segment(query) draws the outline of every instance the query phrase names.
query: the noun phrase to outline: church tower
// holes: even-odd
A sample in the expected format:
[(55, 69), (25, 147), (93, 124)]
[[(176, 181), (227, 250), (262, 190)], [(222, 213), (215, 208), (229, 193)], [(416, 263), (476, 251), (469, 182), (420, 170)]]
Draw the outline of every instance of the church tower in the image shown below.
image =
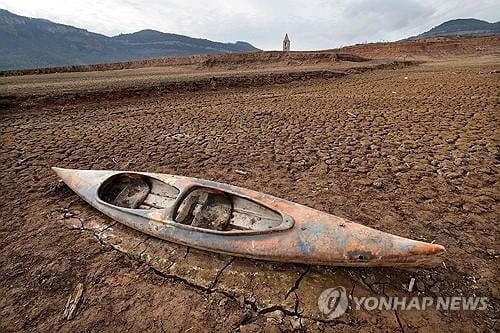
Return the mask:
[(283, 51), (290, 51), (290, 40), (287, 33), (286, 32), (283, 42)]

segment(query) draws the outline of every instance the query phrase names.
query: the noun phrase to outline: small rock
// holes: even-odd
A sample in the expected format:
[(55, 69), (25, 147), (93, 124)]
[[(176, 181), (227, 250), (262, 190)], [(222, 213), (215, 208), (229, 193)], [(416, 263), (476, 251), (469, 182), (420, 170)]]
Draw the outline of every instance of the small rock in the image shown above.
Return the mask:
[(71, 192), (69, 188), (62, 180), (58, 180), (57, 182), (51, 185), (49, 191), (50, 191), (57, 194), (67, 194)]
[(72, 218), (67, 218), (65, 222), (71, 228), (83, 228), (81, 220), (77, 218), (71, 217)]
[(381, 188), (383, 185), (383, 181), (382, 179), (378, 179), (374, 181), (373, 181), (372, 185), (377, 188)]
[(424, 291), (425, 287), (425, 286), (424, 282), (419, 280), (420, 281), (417, 281), (416, 285), (418, 290), (420, 291)]
[(179, 141), (180, 140), (181, 140), (185, 137), (182, 133), (179, 133), (172, 135), (172, 138)]
[(276, 310), (266, 314), (267, 320), (268, 322), (272, 322), (277, 324), (281, 324), (283, 320), (284, 316), (284, 313), (280, 310)]
[(296, 317), (290, 317), (289, 320), (290, 324), (294, 330), (297, 330), (301, 328), (301, 322), (300, 318)]
[(408, 291), (411, 292), (413, 291), (415, 280), (415, 278), (411, 278), (410, 283), (409, 281)]
[(437, 287), (437, 283), (436, 285), (432, 286), (430, 289), (431, 292), (435, 294), (439, 294), (440, 290), (438, 286)]

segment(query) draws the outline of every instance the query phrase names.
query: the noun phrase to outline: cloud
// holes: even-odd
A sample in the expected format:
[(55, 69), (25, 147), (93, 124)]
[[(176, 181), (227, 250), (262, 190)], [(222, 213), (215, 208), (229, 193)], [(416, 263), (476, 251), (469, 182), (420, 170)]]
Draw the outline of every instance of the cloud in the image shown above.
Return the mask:
[(500, 10), (500, 2), (492, 1), (444, 0), (440, 1), (422, 0), (340, 0), (336, 1), (320, 0), (277, 0), (273, 1), (257, 0), (213, 0), (205, 2), (190, 0), (177, 1), (171, 0), (109, 0), (105, 1), (91, 0), (60, 1), (56, 0), (0, 0), (0, 8), (4, 8), (20, 15), (44, 18), (60, 23), (71, 25), (107, 35), (132, 32), (144, 29), (151, 29), (226, 42), (240, 40), (244, 40), (264, 49), (279, 49), (284, 33), (288, 32), (292, 42), (292, 49), (323, 49), (367, 41), (396, 40), (420, 33), (449, 19), (462, 17), (474, 17), (491, 21), (497, 21)]
[(343, 15), (349, 20), (343, 20), (342, 24), (344, 29), (343, 37), (347, 39), (357, 39), (361, 38), (368, 39), (377, 39), (387, 37), (388, 33), (395, 32), (412, 27), (419, 24), (419, 21), (424, 21), (435, 13), (435, 9), (428, 5), (415, 1), (383, 0), (356, 0), (351, 2)]

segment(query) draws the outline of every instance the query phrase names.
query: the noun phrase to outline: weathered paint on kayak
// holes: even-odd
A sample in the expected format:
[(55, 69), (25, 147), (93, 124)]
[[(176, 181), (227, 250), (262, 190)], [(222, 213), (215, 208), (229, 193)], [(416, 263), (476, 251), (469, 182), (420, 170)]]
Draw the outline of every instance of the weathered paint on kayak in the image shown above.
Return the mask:
[[(445, 250), (443, 246), (404, 238), (363, 226), (339, 217), (279, 198), (251, 190), (225, 184), (194, 178), (163, 174), (121, 171), (78, 170), (53, 168), (57, 175), (74, 191), (83, 199), (100, 211), (124, 225), (158, 238), (196, 248), (230, 255), (272, 261), (339, 266), (365, 266), (432, 267), (440, 264)], [(193, 187), (211, 188), (249, 199), (280, 213), (285, 221), (280, 229), (269, 232), (225, 232), (203, 229), (174, 222), (174, 214), (176, 209)], [(151, 211), (118, 207), (102, 201), (98, 196), (98, 189), (108, 178), (123, 173), (132, 173), (157, 179), (177, 188), (180, 192), (172, 207)]]

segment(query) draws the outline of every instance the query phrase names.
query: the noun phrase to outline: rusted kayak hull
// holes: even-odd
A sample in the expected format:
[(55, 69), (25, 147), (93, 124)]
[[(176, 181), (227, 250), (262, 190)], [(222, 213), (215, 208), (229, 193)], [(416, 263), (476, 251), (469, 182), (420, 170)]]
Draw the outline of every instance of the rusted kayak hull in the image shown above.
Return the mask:
[[(370, 228), (299, 204), (251, 190), (201, 179), (162, 174), (122, 171), (75, 170), (69, 169), (53, 168), (57, 175), (74, 191), (82, 198), (101, 212), (131, 228), (164, 240), (208, 251), (256, 259), (274, 261), (339, 266), (374, 266), (429, 267), (439, 265), (442, 261), (445, 250), (443, 246), (404, 238)], [(201, 189), (210, 193), (220, 193), (230, 196), (233, 206), (230, 224), (235, 229), (219, 230), (206, 229), (178, 222), (180, 211), (194, 189)], [(151, 203), (153, 209), (120, 207), (103, 200), (103, 186), (122, 174), (131, 177), (144, 177), (162, 186), (161, 193), (165, 193), (161, 200), (166, 198), (165, 207), (156, 207), (157, 203)], [(238, 216), (247, 212), (265, 223), (262, 227), (253, 227), (242, 218), (238, 220)], [(200, 205), (202, 213), (204, 209), (213, 215), (223, 205), (215, 206)], [(131, 196), (141, 196), (133, 192)], [(177, 191), (171, 192), (170, 187)], [(117, 197), (123, 194), (123, 189)], [(150, 196), (156, 199), (156, 194)]]

